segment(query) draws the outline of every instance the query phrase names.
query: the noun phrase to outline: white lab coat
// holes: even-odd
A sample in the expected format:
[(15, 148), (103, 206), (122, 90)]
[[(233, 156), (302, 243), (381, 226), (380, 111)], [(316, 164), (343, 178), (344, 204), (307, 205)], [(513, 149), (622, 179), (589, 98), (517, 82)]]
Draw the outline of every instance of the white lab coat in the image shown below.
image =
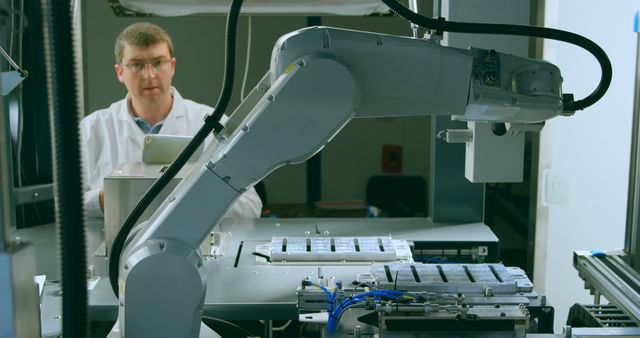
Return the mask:
[[(83, 168), (85, 180), (84, 207), (89, 217), (104, 217), (99, 205), (99, 193), (103, 188), (103, 179), (114, 171), (117, 166), (126, 162), (140, 162), (142, 158), (142, 151), (144, 134), (134, 120), (128, 105), (128, 97), (116, 102), (106, 109), (99, 110), (85, 117), (80, 124)], [(185, 99), (172, 86), (173, 102), (172, 108), (158, 134), (193, 136), (203, 124), (205, 115), (212, 113), (214, 108)], [(261, 215), (262, 203), (256, 191), (252, 188), (241, 195), (228, 212), (225, 217), (257, 218)], [(217, 142), (214, 137), (209, 137), (206, 142)]]

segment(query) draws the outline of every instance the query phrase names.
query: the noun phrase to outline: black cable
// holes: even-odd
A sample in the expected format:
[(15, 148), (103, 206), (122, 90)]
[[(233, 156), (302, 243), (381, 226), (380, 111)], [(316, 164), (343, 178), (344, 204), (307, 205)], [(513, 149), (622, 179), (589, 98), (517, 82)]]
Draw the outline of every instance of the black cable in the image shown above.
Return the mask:
[(395, 271), (397, 272), (396, 273), (394, 283), (394, 289), (392, 290), (397, 290), (397, 283), (398, 279), (399, 269)]
[(269, 326), (271, 325), (268, 325), (269, 321), (267, 320), (264, 321), (263, 337), (270, 337), (272, 332), (270, 327)]
[(509, 35), (528, 36), (551, 39), (566, 42), (580, 47), (586, 50), (596, 58), (600, 65), (602, 72), (601, 79), (598, 85), (594, 91), (583, 99), (574, 101), (570, 98), (570, 95), (563, 98), (565, 111), (573, 111), (585, 109), (598, 101), (606, 92), (610, 86), (612, 74), (612, 65), (606, 53), (597, 44), (583, 36), (573, 33), (556, 29), (523, 25), (457, 22), (447, 21), (443, 18), (433, 19), (425, 17), (414, 12), (400, 4), (395, 0), (380, 0), (394, 12), (406, 20), (423, 27), (435, 30), (437, 35), (443, 31), (465, 33)]
[(213, 330), (215, 331), (216, 329), (221, 330), (227, 329), (232, 331), (239, 337), (244, 338), (248, 337), (255, 338), (255, 335), (247, 330), (231, 322), (227, 321), (217, 318), (204, 315), (202, 317), (203, 322)]
[(113, 242), (109, 258), (109, 277), (112, 290), (119, 299), (118, 284), (120, 258), (127, 237), (144, 211), (164, 188), (175, 176), (212, 131), (217, 134), (223, 127), (219, 122), (229, 103), (233, 87), (235, 66), (235, 55), (237, 24), (243, 0), (233, 0), (230, 7), (227, 18), (225, 40), (225, 62), (223, 82), (223, 86), (217, 103), (214, 112), (206, 117), (204, 124), (185, 148), (163, 174), (147, 191), (134, 208), (125, 221)]
[(252, 252), (252, 255), (259, 257), (265, 258), (265, 259), (268, 263), (272, 263), (271, 262), (270, 256), (257, 252)]

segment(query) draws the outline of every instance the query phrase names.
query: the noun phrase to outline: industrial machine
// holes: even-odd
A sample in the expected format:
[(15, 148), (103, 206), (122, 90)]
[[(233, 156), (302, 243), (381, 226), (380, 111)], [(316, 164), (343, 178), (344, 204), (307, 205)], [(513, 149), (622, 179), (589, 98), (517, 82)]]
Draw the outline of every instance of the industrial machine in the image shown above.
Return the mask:
[[(119, 328), (121, 336), (146, 337), (166, 336), (198, 337), (202, 312), (207, 313), (206, 295), (225, 298), (229, 296), (221, 267), (226, 266), (225, 270), (242, 265), (246, 247), (253, 244), (245, 229), (257, 230), (268, 225), (260, 221), (227, 225), (220, 222), (228, 207), (241, 193), (281, 165), (303, 161), (317, 152), (353, 118), (424, 115), (451, 115), (456, 119), (469, 121), (471, 152), (489, 138), (491, 144), (509, 144), (523, 131), (539, 128), (545, 120), (565, 113), (560, 71), (548, 62), (526, 59), (489, 50), (446, 48), (431, 41), (325, 27), (312, 27), (287, 34), (277, 42), (273, 52), (270, 70), (232, 116), (225, 129), (218, 133), (219, 144), (206, 150), (200, 160), (150, 218), (133, 229), (125, 245), (117, 271), (111, 270), (112, 288), (119, 296)], [(327, 331), (333, 334), (338, 328), (338, 319), (352, 303), (364, 303), (378, 314), (378, 328), (375, 334), (386, 335), (411, 321), (410, 331), (432, 326), (431, 322), (471, 320), (466, 330), (475, 330), (478, 323), (486, 320), (489, 327), (502, 327), (505, 335), (522, 337), (531, 323), (527, 304), (545, 305), (532, 292), (531, 284), (521, 272), (499, 265), (414, 266), (410, 245), (393, 243), (393, 239), (374, 232), (375, 238), (363, 237), (357, 225), (344, 226), (339, 237), (314, 238), (310, 235), (289, 237), (295, 228), (278, 223), (268, 249), (253, 256), (267, 261), (259, 271), (265, 270), (270, 284), (282, 279), (273, 275), (309, 270), (309, 266), (326, 265), (325, 276), (353, 271), (349, 257), (361, 262), (377, 264), (361, 272), (369, 275), (375, 288), (350, 298), (345, 295), (356, 291), (321, 282), (317, 284), (328, 298), (319, 300), (305, 288), (316, 285), (305, 278), (296, 278), (304, 288), (298, 291), (298, 310), (327, 308), (329, 313)], [(218, 231), (239, 239), (235, 260), (204, 261), (196, 248), (218, 222)], [(500, 180), (499, 176), (486, 178), (474, 170), (482, 158), (472, 158), (475, 162), (466, 175), (474, 181)], [(258, 281), (236, 277), (234, 288), (245, 290)], [(253, 311), (260, 318), (259, 308), (247, 308), (246, 316)], [(377, 265), (379, 261), (393, 261), (398, 265)], [(216, 201), (202, 209), (201, 200)], [(370, 224), (370, 230), (387, 228)], [(337, 232), (334, 225), (326, 234)], [(502, 172), (511, 181), (513, 174)], [(315, 224), (322, 234), (323, 224)], [(430, 227), (422, 222), (421, 229)]]
[[(218, 145), (210, 146), (149, 218), (119, 232), (110, 248), (109, 278), (96, 279), (89, 288), (92, 311), (106, 320), (118, 320), (109, 337), (216, 337), (207, 326), (220, 320), (263, 320), (268, 328), (274, 320), (293, 321), (298, 335), (326, 337), (534, 337), (536, 333), (549, 333), (553, 323), (553, 312), (522, 270), (498, 263), (499, 241), (483, 223), (442, 224), (429, 219), (232, 220), (222, 217), (240, 194), (282, 165), (302, 162), (321, 150), (353, 118), (426, 116), (447, 116), (469, 123), (466, 130), (447, 130), (440, 136), (447, 141), (467, 143), (465, 175), (471, 182), (513, 182), (522, 177), (523, 132), (540, 130), (546, 120), (585, 108), (563, 91), (561, 71), (550, 63), (479, 48), (461, 49), (441, 46), (436, 39), (418, 39), (326, 27), (312, 27), (285, 34), (274, 46), (270, 70), (238, 107), (224, 127), (216, 130)], [(606, 79), (589, 101), (597, 100), (608, 87)], [(198, 248), (211, 235), (206, 255)], [(45, 293), (60, 297), (54, 285)], [(214, 201), (203, 207), (201, 200)], [(49, 313), (45, 303), (41, 312)]]
[[(330, 280), (328, 284), (304, 279), (298, 293), (298, 305), (302, 314), (324, 311), (327, 315), (327, 329), (329, 333), (340, 332), (335, 336), (347, 336), (351, 331), (354, 336), (372, 336), (376, 334), (387, 337), (403, 337), (417, 335), (428, 337), (457, 337), (463, 335), (472, 335), (476, 337), (525, 337), (526, 333), (549, 329), (537, 326), (549, 325), (553, 314), (552, 309), (544, 306), (544, 299), (536, 294), (531, 283), (521, 269), (507, 268), (500, 264), (404, 264), (377, 264), (371, 267), (370, 273), (360, 274), (350, 285), (344, 286), (340, 281)], [(544, 318), (537, 317), (541, 306), (547, 310)]]
[[(551, 312), (521, 270), (483, 262), (488, 255), (488, 245), (474, 244), (457, 252), (468, 250), (469, 264), (416, 264), (420, 247), (429, 240), (428, 231), (440, 227), (429, 220), (412, 220), (401, 225), (367, 221), (335, 223), (312, 220), (313, 225), (301, 222), (221, 220), (231, 203), (243, 192), (281, 165), (305, 161), (323, 148), (353, 118), (446, 115), (468, 123), (468, 130), (445, 131), (442, 137), (450, 142), (467, 142), (465, 176), (472, 182), (518, 181), (521, 177), (523, 132), (540, 130), (545, 120), (585, 107), (563, 91), (560, 70), (547, 62), (523, 58), (491, 50), (446, 48), (433, 39), (424, 40), (326, 27), (313, 27), (284, 34), (274, 47), (269, 71), (233, 114), (225, 127), (215, 126), (219, 143), (209, 148), (152, 216), (134, 227), (128, 219), (112, 245), (109, 273), (112, 290), (118, 297), (118, 323), (113, 334), (124, 337), (201, 336), (201, 320), (240, 311), (243, 318), (267, 319), (312, 320), (326, 316), (319, 334), (365, 336), (498, 336), (521, 337), (549, 325), (549, 319), (539, 314)], [(220, 236), (218, 256), (205, 260), (197, 248), (213, 228)], [(214, 201), (202, 209), (201, 200)], [(601, 95), (607, 81), (593, 96)], [(308, 272), (318, 267), (317, 277)], [(342, 281), (355, 280), (347, 287)]]

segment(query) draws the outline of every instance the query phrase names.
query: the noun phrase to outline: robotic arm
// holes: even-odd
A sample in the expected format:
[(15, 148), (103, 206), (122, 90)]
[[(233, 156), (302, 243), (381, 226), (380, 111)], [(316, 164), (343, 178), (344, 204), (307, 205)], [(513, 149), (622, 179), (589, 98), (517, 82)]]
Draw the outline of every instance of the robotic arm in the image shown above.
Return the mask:
[[(352, 118), (427, 115), (450, 115), (459, 120), (508, 123), (518, 126), (537, 124), (562, 113), (561, 75), (557, 67), (545, 62), (477, 49), (465, 50), (440, 46), (432, 42), (380, 34), (321, 27), (314, 27), (293, 32), (282, 37), (275, 46), (270, 69), (253, 93), (239, 108), (227, 125), (218, 145), (208, 150), (187, 178), (182, 181), (149, 220), (134, 228), (123, 252), (118, 283), (120, 304), (119, 319), (122, 335), (126, 337), (197, 337), (207, 283), (198, 246), (239, 195), (280, 166), (305, 161), (323, 148)], [(200, 208), (203, 200), (207, 201), (207, 209)]]
[(323, 27), (312, 27), (290, 33), (280, 38), (273, 49), (270, 76), (272, 83), (293, 64), (310, 55), (330, 55), (344, 64), (352, 75), (360, 90), (355, 117), (392, 117), (427, 115), (451, 115), (458, 120), (507, 122), (524, 124), (540, 122), (560, 114), (562, 110), (561, 76), (558, 68), (548, 62), (522, 58), (511, 55), (478, 49), (466, 50), (441, 46), (431, 41), (396, 36)]

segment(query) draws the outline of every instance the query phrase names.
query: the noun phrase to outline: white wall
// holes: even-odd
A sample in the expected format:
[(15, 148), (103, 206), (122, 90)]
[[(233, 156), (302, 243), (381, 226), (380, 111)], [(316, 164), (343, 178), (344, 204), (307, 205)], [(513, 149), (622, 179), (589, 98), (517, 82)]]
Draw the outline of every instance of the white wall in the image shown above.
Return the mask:
[[(613, 65), (613, 77), (611, 86), (604, 98), (595, 105), (569, 118), (561, 117), (548, 121), (541, 134), (540, 143), (538, 204), (534, 284), (539, 292), (545, 293), (556, 311), (555, 328), (558, 333), (566, 321), (569, 307), (576, 302), (592, 303), (593, 299), (583, 288), (583, 283), (572, 266), (572, 251), (580, 249), (610, 249), (622, 247), (624, 240), (630, 148), (630, 140), (635, 64), (636, 35), (633, 31), (633, 17), (640, 4), (635, 1), (546, 0), (545, 26), (566, 30), (586, 36), (601, 46), (608, 54)], [(546, 40), (544, 46), (544, 58), (560, 67), (564, 78), (563, 91), (574, 94), (578, 100), (594, 90), (600, 75), (599, 66), (593, 57), (581, 49), (568, 44)], [(556, 183), (567, 188), (567, 201), (542, 207), (543, 172), (548, 169), (560, 179)]]

